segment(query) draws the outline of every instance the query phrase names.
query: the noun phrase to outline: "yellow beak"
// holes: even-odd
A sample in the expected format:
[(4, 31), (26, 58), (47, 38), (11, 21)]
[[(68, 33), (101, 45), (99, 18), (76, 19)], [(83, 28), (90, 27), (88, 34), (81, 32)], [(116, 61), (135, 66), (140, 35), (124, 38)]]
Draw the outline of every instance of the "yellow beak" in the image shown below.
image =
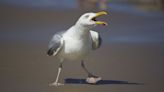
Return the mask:
[[(96, 16), (94, 18), (104, 15), (108, 15), (106, 14), (108, 13), (103, 11), (101, 12), (96, 13)], [(96, 21), (95, 23), (99, 25), (109, 25), (105, 22), (101, 21)]]
[(107, 12), (101, 11), (103, 12), (100, 12), (96, 13), (96, 17), (103, 15), (107, 15)]

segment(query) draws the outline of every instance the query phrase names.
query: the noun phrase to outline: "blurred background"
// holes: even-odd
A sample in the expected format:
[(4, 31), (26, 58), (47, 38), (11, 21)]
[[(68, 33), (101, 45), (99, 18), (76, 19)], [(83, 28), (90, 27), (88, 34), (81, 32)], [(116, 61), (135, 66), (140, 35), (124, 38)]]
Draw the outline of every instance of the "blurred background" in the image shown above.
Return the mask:
[[(58, 91), (65, 92), (72, 92), (76, 91), (81, 92), (88, 92), (92, 91), (97, 92), (101, 91), (108, 92), (110, 91), (115, 92), (164, 92), (163, 82), (164, 83), (164, 12), (164, 0), (1, 0), (0, 3), (0, 86), (0, 92), (7, 92), (54, 92)], [(65, 86), (57, 88), (55, 87), (49, 87), (49, 84), (54, 81), (57, 73), (58, 60), (53, 57), (46, 56), (47, 46), (51, 38), (56, 32), (67, 29), (74, 24), (81, 15), (86, 12), (97, 12), (101, 11), (106, 11), (110, 14), (101, 18), (109, 23), (108, 27), (99, 26), (94, 29), (101, 33), (103, 44), (101, 48), (91, 54), (91, 57), (85, 62), (89, 70), (100, 76), (105, 80), (112, 81), (105, 85), (72, 84), (66, 84)], [(80, 62), (64, 62), (64, 68), (62, 72), (61, 81), (68, 78), (75, 78), (83, 79), (87, 77), (86, 75), (80, 66)], [(120, 84), (119, 82), (111, 82), (115, 80), (118, 81), (125, 81), (129, 83), (142, 83), (143, 85)]]

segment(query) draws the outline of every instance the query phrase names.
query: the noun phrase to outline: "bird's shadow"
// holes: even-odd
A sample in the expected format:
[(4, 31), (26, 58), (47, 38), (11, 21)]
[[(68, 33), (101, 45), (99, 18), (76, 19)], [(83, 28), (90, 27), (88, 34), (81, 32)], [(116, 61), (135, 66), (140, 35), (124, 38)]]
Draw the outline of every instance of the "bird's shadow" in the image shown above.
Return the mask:
[[(135, 85), (143, 85), (143, 83), (138, 83), (125, 81), (119, 80), (101, 80), (99, 81), (95, 84), (92, 85), (101, 85), (114, 84), (122, 84)], [(72, 78), (68, 78), (66, 79), (65, 80), (65, 84), (90, 84), (86, 82), (86, 79), (78, 79)]]

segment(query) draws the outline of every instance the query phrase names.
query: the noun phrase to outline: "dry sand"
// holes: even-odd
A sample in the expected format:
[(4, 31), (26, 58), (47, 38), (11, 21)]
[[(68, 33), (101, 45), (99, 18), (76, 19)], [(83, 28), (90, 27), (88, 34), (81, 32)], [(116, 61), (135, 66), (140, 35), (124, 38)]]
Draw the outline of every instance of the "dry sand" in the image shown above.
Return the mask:
[[(57, 87), (50, 87), (49, 83), (53, 82), (55, 78), (57, 73), (58, 61), (54, 57), (50, 57), (46, 56), (47, 45), (49, 40), (54, 33), (59, 30), (65, 29), (72, 25), (82, 13), (74, 10), (70, 11), (52, 11), (54, 10), (47, 11), (24, 9), (17, 8), (13, 7), (1, 7), (1, 11), (2, 13), (1, 17), (0, 46), (0, 87), (0, 92), (101, 92), (99, 91), (106, 92), (164, 92), (164, 56), (164, 44), (158, 41), (156, 42), (117, 42), (110, 40), (104, 40), (110, 36), (112, 40), (112, 36), (130, 35), (134, 36), (133, 32), (137, 34), (141, 34), (144, 32), (140, 30), (136, 31), (137, 29), (132, 32), (129, 30), (119, 29), (125, 27), (135, 25), (133, 24), (143, 23), (142, 27), (146, 29), (144, 26), (148, 19), (138, 17), (124, 14), (117, 12), (113, 12), (112, 17), (114, 15), (112, 25), (106, 28), (99, 27), (95, 29), (99, 30), (102, 29), (108, 31), (102, 31), (101, 33), (103, 36), (104, 42), (101, 48), (93, 53), (86, 63), (89, 70), (98, 75), (102, 77), (104, 81), (103, 81), (97, 85), (90, 85), (83, 82), (78, 84), (78, 81), (86, 78), (86, 75), (80, 66), (80, 62), (64, 62), (64, 66), (61, 77), (61, 81), (67, 80), (65, 86)], [(156, 31), (150, 30), (151, 33), (161, 32), (162, 28), (156, 28)], [(157, 17), (156, 22), (161, 21)], [(125, 18), (127, 18), (124, 25)], [(71, 78), (74, 81), (70, 81)], [(109, 19), (110, 16), (106, 17)], [(150, 27), (148, 30), (153, 28)]]

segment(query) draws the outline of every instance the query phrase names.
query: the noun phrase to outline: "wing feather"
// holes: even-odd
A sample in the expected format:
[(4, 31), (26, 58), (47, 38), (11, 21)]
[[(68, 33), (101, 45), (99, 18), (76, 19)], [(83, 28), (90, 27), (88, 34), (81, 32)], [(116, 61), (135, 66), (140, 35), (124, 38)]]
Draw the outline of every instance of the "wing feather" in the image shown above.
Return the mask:
[(102, 40), (102, 39), (99, 33), (95, 31), (90, 30), (91, 37), (92, 41), (92, 48), (93, 50), (97, 49), (101, 46)]
[(52, 55), (56, 56), (59, 52), (63, 46), (64, 42), (63, 37), (64, 32), (59, 32), (61, 33), (56, 33), (53, 37), (49, 43), (47, 54), (50, 56)]

